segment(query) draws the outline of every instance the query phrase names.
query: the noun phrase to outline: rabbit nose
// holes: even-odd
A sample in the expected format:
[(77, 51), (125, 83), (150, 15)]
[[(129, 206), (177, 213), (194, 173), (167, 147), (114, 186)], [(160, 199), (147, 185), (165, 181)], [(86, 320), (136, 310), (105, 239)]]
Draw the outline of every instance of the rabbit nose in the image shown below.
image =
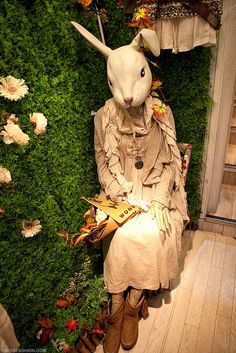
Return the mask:
[(133, 101), (133, 97), (125, 97), (124, 100), (124, 102), (130, 105), (131, 105), (132, 101)]

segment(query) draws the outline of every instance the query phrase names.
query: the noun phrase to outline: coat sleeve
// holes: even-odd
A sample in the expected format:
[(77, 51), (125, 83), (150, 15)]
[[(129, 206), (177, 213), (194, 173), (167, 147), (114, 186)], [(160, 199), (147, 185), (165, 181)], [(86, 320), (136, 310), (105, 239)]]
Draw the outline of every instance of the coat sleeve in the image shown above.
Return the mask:
[[(174, 162), (171, 153), (170, 149), (167, 143), (164, 138), (163, 146), (160, 152), (159, 157), (163, 165), (163, 170), (160, 179), (159, 183), (153, 186), (153, 200), (158, 202), (169, 208), (171, 205), (171, 197), (174, 186), (176, 169), (173, 164)], [(169, 107), (168, 111), (167, 118), (171, 127), (175, 136), (176, 136), (174, 119), (171, 111)]]
[(105, 153), (103, 148), (104, 144), (104, 141), (101, 121), (102, 117), (103, 107), (97, 113), (95, 117), (94, 124), (95, 124), (94, 139), (95, 156), (99, 181), (107, 197), (111, 199), (112, 201), (121, 202), (124, 195), (124, 190), (110, 171), (107, 164)]
[(172, 164), (168, 164), (164, 165), (163, 171), (160, 178), (160, 182), (157, 184), (153, 186), (153, 201), (156, 201), (160, 203), (169, 208), (170, 208), (171, 202), (171, 196), (174, 184), (173, 169), (171, 165)]

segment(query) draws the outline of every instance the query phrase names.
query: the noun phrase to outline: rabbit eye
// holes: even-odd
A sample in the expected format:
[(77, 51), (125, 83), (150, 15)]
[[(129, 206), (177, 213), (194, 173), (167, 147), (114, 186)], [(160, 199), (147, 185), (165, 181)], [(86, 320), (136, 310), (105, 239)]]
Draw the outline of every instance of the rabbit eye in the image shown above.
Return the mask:
[(110, 79), (108, 78), (109, 85), (112, 86), (112, 83)]
[(144, 77), (145, 76), (145, 72), (144, 67), (141, 71), (140, 75), (142, 76), (140, 77)]

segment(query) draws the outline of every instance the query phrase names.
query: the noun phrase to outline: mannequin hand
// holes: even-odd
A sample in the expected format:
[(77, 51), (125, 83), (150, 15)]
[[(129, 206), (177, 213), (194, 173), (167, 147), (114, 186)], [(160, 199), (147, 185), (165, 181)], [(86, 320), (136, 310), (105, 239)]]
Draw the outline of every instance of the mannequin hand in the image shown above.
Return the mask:
[(133, 194), (128, 194), (127, 201), (130, 205), (138, 206), (139, 207), (145, 212), (146, 212), (150, 209), (149, 208), (146, 202), (141, 199), (140, 197)]
[(156, 201), (154, 201), (151, 203), (151, 207), (152, 217), (155, 218), (156, 218), (157, 223), (161, 231), (166, 232), (170, 232), (171, 228), (171, 221), (170, 217), (169, 210), (167, 207), (160, 203)]
[(119, 204), (123, 202), (121, 201), (126, 201), (127, 199), (127, 193), (123, 191), (119, 192), (115, 195), (114, 196), (110, 196), (111, 201), (117, 204)]

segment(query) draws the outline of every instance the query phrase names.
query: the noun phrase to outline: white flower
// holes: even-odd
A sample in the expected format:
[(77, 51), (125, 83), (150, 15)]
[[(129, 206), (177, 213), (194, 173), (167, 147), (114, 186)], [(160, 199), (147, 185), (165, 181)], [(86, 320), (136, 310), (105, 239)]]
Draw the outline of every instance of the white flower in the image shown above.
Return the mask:
[(29, 138), (29, 136), (23, 132), (19, 126), (12, 121), (9, 121), (4, 127), (5, 131), (1, 131), (0, 135), (4, 136), (3, 137), (3, 140), (5, 144), (10, 144), (15, 142), (20, 145), (24, 145), (28, 144)]
[(96, 215), (95, 218), (98, 225), (104, 220), (107, 219), (107, 214), (103, 211), (98, 208), (96, 211)]
[(45, 133), (47, 124), (47, 120), (43, 113), (34, 113), (30, 115), (30, 123), (35, 126), (34, 132), (37, 136), (38, 135)]
[(18, 121), (18, 119), (16, 115), (15, 114), (11, 114), (7, 120), (7, 123), (14, 122), (12, 123), (17, 123)]
[(22, 234), (25, 238), (32, 237), (41, 231), (42, 227), (39, 220), (30, 221), (24, 220), (22, 222), (23, 230), (21, 232)]
[(10, 75), (0, 80), (0, 96), (4, 97), (10, 100), (14, 100), (16, 101), (24, 97), (28, 92), (28, 86), (24, 84), (26, 80), (21, 79), (17, 79)]
[(0, 167), (0, 184), (6, 184), (10, 183), (12, 179), (11, 180), (11, 175), (9, 170), (3, 167)]

